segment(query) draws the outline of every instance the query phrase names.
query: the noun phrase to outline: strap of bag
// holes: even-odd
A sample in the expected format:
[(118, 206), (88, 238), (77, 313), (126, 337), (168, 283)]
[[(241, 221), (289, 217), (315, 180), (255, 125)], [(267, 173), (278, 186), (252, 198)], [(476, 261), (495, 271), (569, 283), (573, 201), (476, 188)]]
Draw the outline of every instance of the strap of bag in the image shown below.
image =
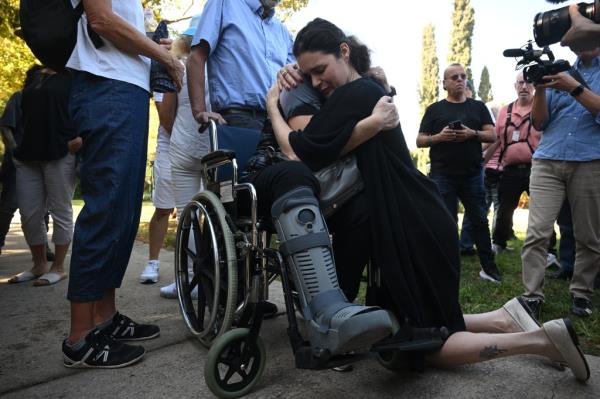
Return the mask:
[[(530, 113), (525, 117), (521, 123), (517, 126), (512, 123), (512, 111), (514, 102), (509, 105), (507, 111), (507, 118), (503, 134), (505, 144), (501, 150), (498, 161), (498, 165), (497, 168), (499, 168), (503, 158), (504, 154), (509, 146), (514, 144), (521, 143), (526, 143), (532, 155), (535, 151), (529, 141), (532, 125), (531, 120)], [(526, 122), (528, 125), (526, 136), (524, 139), (520, 139), (516, 141), (508, 141), (507, 133), (509, 125), (513, 125), (516, 129), (520, 129)]]

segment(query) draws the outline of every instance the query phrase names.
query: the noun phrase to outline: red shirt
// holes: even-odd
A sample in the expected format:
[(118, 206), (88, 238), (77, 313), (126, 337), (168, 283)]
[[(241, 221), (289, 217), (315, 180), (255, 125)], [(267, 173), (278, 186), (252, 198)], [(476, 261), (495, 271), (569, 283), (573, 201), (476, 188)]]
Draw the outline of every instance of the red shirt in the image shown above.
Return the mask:
[(541, 138), (541, 132), (535, 129), (531, 124), (530, 116), (532, 104), (526, 107), (519, 107), (516, 101), (513, 105), (510, 125), (506, 129), (508, 106), (502, 107), (498, 114), (496, 128), (496, 133), (500, 140), (500, 146), (502, 153), (501, 158), (501, 162), (504, 167), (511, 165), (523, 164), (527, 164), (531, 163), (532, 157), (532, 153), (537, 147)]

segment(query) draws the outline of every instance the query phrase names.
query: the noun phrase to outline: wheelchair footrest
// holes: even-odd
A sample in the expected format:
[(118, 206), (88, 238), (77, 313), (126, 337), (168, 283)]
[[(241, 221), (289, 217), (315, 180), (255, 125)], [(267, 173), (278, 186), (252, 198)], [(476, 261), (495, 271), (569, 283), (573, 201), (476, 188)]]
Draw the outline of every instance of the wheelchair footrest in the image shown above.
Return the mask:
[(319, 370), (342, 366), (364, 359), (371, 354), (367, 353), (339, 355), (332, 357), (329, 355), (329, 351), (324, 351), (317, 356), (313, 350), (309, 345), (299, 347), (295, 353), (295, 365), (297, 369)]

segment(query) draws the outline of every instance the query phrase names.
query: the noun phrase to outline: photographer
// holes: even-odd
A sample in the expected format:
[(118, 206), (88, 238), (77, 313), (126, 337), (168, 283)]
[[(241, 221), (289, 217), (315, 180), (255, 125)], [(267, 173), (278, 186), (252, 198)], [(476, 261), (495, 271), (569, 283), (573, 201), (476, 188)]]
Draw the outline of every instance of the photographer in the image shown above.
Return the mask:
[(544, 82), (538, 84), (534, 97), (532, 119), (534, 128), (545, 131), (533, 157), (530, 184), (530, 203), (528, 229), (522, 252), (524, 295), (536, 316), (544, 299), (542, 288), (546, 263), (546, 248), (556, 219), (566, 195), (571, 207), (577, 255), (570, 290), (573, 302), (571, 312), (582, 317), (591, 316), (594, 278), (600, 261), (600, 236), (597, 231), (600, 218), (600, 186), (597, 182), (597, 177), (600, 173), (600, 119), (598, 115), (600, 109), (600, 81), (600, 47), (593, 50), (579, 53), (571, 73), (544, 76)]
[(447, 93), (447, 98), (430, 105), (424, 113), (417, 139), (417, 147), (430, 147), (431, 169), (430, 176), (437, 184), (447, 208), (456, 220), (457, 210), (457, 198), (463, 203), (466, 215), (471, 223), (472, 237), (475, 243), (482, 268), (479, 277), (494, 282), (501, 282), (501, 275), (496, 266), (491, 246), (490, 234), (488, 225), (482, 165), (482, 142), (494, 142), (496, 138), (493, 121), (489, 111), (483, 102), (467, 98), (466, 94), (466, 72), (461, 64), (451, 64), (444, 72), (443, 86)]

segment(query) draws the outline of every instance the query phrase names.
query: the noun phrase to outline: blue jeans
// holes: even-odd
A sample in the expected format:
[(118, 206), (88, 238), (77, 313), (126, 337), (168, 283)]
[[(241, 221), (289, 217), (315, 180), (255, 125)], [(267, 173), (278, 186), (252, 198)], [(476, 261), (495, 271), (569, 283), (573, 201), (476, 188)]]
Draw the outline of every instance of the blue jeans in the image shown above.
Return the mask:
[(106, 290), (120, 287), (130, 257), (140, 218), (146, 162), (149, 102), (149, 93), (134, 85), (120, 81), (98, 77), (85, 72), (75, 72), (70, 100), (70, 111), (76, 131), (83, 140), (81, 152), (80, 177), (82, 194), (85, 204), (77, 219), (74, 234), (67, 299), (74, 302), (89, 302), (101, 299)]
[(452, 175), (439, 172), (432, 172), (430, 175), (431, 179), (437, 184), (447, 208), (457, 221), (457, 217), (458, 199), (462, 202), (465, 209), (465, 215), (470, 221), (470, 230), (472, 235), (472, 239), (477, 247), (479, 259), (482, 265), (486, 265), (494, 262), (494, 257), (491, 247), (490, 231), (488, 226), (486, 198), (483, 179), (483, 170), (472, 174)]
[[(500, 176), (500, 172), (494, 169), (486, 168), (485, 171), (484, 184), (485, 190), (486, 212), (487, 214), (491, 206), (493, 205), (494, 216), (493, 219), (492, 231), (494, 231), (499, 207), (500, 203), (498, 193), (498, 189)], [(466, 250), (473, 249), (474, 242), (473, 244), (471, 229), (471, 223), (468, 217), (464, 216), (463, 220), (460, 238), (460, 250)]]

